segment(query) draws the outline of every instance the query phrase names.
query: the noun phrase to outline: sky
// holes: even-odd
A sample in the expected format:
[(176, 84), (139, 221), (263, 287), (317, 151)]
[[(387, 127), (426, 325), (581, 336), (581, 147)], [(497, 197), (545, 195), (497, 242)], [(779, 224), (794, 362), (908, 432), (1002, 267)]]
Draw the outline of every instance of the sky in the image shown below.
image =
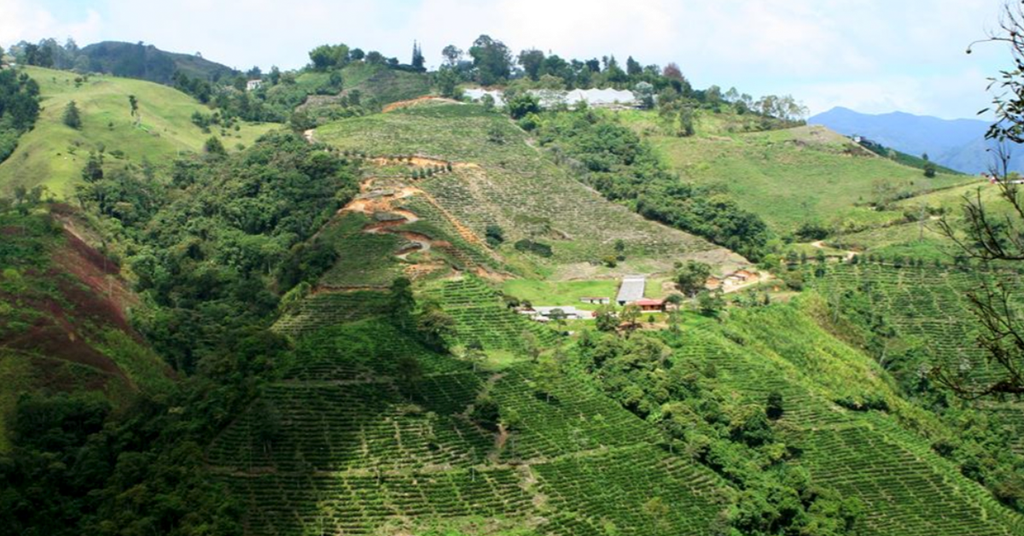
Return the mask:
[(421, 43), (428, 65), (439, 65), (441, 48), (451, 43), (465, 50), (482, 33), (504, 42), (515, 52), (532, 47), (579, 60), (613, 54), (623, 65), (630, 54), (643, 64), (676, 62), (696, 88), (717, 85), (753, 95), (790, 94), (807, 105), (813, 115), (841, 105), (865, 113), (904, 112), (948, 118), (972, 118), (990, 103), (987, 78), (1010, 66), (1009, 50), (998, 44), (982, 44), (966, 55), (967, 47), (996, 27), (1003, 0), (551, 0), (291, 0), (175, 0), (159, 2), (141, 0), (0, 0), (0, 46), (47, 37), (72, 38), (81, 46), (102, 40), (141, 41), (173, 52), (202, 53), (204, 57), (237, 68), (299, 68), (308, 61), (307, 51), (320, 44), (341, 42), (408, 61), (414, 39)]

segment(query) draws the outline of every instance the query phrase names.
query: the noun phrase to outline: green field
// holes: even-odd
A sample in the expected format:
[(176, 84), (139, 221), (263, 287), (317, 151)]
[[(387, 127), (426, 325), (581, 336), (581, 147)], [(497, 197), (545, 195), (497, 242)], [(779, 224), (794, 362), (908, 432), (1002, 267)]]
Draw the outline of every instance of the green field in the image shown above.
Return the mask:
[[(277, 126), (272, 124), (254, 125), (242, 124), (239, 129), (205, 133), (190, 121), (194, 112), (211, 113), (209, 109), (183, 93), (169, 87), (149, 82), (103, 75), (91, 76), (77, 88), (74, 73), (27, 66), (25, 72), (40, 84), (42, 110), (34, 129), (23, 135), (15, 152), (0, 165), (0, 192), (10, 193), (15, 186), (45, 186), (59, 198), (71, 198), (90, 151), (105, 150), (108, 165), (123, 161), (140, 164), (145, 160), (157, 167), (166, 168), (178, 154), (200, 152), (204, 143), (212, 134), (219, 137), (227, 150), (232, 151), (239, 145), (248, 146), (260, 135)], [(65, 107), (72, 99), (79, 108), (83, 126), (79, 131), (68, 127), (62, 121)], [(130, 112), (129, 94), (138, 98), (140, 119), (137, 124)]]
[(845, 138), (821, 127), (800, 127), (793, 129), (743, 134), (701, 133), (691, 138), (666, 137), (657, 132), (649, 138), (675, 170), (679, 171), (683, 179), (723, 189), (742, 207), (759, 215), (779, 234), (791, 233), (804, 223), (815, 223), (839, 229), (861, 228), (889, 223), (903, 218), (902, 209), (878, 211), (867, 205), (878, 200), (879, 185), (888, 184), (893, 192), (911, 195), (975, 181), (974, 176), (940, 175), (929, 180), (920, 171), (876, 156)]

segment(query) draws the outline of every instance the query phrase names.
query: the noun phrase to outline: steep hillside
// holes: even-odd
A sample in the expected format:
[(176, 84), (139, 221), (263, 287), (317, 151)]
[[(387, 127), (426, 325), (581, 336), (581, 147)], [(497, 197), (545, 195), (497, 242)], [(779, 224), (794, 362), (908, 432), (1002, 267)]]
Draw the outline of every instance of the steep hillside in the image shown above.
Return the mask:
[[(529, 143), (526, 134), (502, 116), (471, 105), (443, 104), (404, 108), (388, 113), (339, 121), (316, 129), (316, 139), (344, 150), (388, 157), (401, 168), (412, 155), (446, 169), (451, 162), (451, 172), (433, 174), (419, 180), (418, 186), (427, 195), (412, 199), (432, 199), (437, 207), (460, 222), (474, 242), (483, 243), (487, 225), (496, 225), (503, 230), (504, 242), (497, 250), (513, 267), (525, 262), (524, 267), (556, 263), (592, 273), (589, 265), (614, 252), (616, 239), (624, 242), (627, 261), (614, 275), (647, 264), (645, 271), (669, 268), (673, 261), (695, 256), (713, 258), (717, 263), (730, 260), (728, 253), (698, 238), (646, 221), (623, 207), (612, 204), (549, 161)], [(550, 262), (541, 255), (527, 254), (513, 246), (520, 241), (539, 243), (550, 248)], [(570, 267), (559, 272), (569, 274)]]
[[(697, 135), (691, 138), (672, 138), (656, 135), (650, 138), (671, 164), (686, 179), (723, 188), (742, 207), (759, 215), (779, 234), (792, 233), (805, 223), (814, 223), (835, 229), (859, 229), (896, 222), (903, 218), (903, 212), (887, 205), (898, 199), (976, 180), (972, 177), (941, 175), (928, 180), (920, 171), (877, 156), (847, 139), (821, 127), (801, 127), (790, 129), (758, 133), (714, 135)], [(875, 210), (879, 203), (885, 210)]]
[(100, 393), (116, 406), (125, 404), (137, 393), (157, 394), (168, 389), (172, 380), (170, 370), (129, 325), (126, 312), (139, 301), (121, 278), (118, 265), (85, 242), (77, 232), (85, 232), (67, 207), (57, 207), (54, 215), (19, 215), (12, 211), (0, 212), (0, 342), (0, 379), (5, 386), (0, 395), (0, 452), (8, 449), (7, 433), (19, 396), (87, 392)]
[(236, 70), (226, 66), (203, 58), (199, 55), (174, 53), (160, 50), (154, 46), (135, 43), (107, 41), (89, 45), (81, 49), (80, 54), (88, 58), (88, 71), (108, 74), (120, 77), (133, 78), (169, 85), (175, 72), (181, 72), (192, 78), (198, 78), (204, 80), (216, 80), (226, 78), (237, 74)]
[[(209, 134), (191, 121), (196, 112), (208, 114), (209, 110), (190, 97), (174, 89), (150, 82), (106, 76), (81, 77), (70, 72), (30, 67), (24, 70), (40, 84), (43, 109), (34, 129), (23, 135), (15, 152), (0, 165), (0, 192), (10, 194), (16, 186), (32, 187), (42, 185), (61, 198), (71, 198), (91, 151), (105, 151), (108, 163), (129, 162), (140, 166), (144, 162), (159, 167), (168, 166), (173, 158), (182, 152), (200, 152), (206, 140), (213, 136), (219, 138), (226, 149), (235, 150), (238, 145), (250, 145), (258, 136), (272, 129), (275, 125), (240, 124), (237, 129), (218, 129)], [(72, 100), (80, 111), (82, 127), (76, 130), (63, 124), (64, 109)], [(132, 117), (129, 96), (136, 96), (139, 113)]]

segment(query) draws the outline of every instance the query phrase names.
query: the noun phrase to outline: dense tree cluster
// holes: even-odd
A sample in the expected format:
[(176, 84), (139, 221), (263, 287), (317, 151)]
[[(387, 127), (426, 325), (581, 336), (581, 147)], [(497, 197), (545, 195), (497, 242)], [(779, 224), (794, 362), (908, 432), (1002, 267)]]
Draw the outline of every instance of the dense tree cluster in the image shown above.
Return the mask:
[(357, 190), (353, 165), (290, 134), (270, 134), (239, 155), (225, 156), (214, 151), (204, 157), (187, 158), (174, 164), (170, 183), (150, 180), (136, 169), (113, 167), (105, 172), (97, 154), (86, 167), (86, 183), (76, 194), (81, 204), (120, 222), (126, 260), (138, 278), (139, 291), (155, 304), (148, 317), (138, 319), (140, 328), (176, 369), (192, 373), (206, 356), (217, 355), (233, 331), (255, 325), (272, 316), (278, 305), (276, 277), (284, 278), (291, 286), (299, 282), (288, 267), (311, 255), (302, 244)]
[(17, 145), (18, 139), (22, 133), (32, 128), (39, 114), (39, 85), (26, 74), (10, 69), (0, 70), (0, 162), (4, 161), (13, 152)]

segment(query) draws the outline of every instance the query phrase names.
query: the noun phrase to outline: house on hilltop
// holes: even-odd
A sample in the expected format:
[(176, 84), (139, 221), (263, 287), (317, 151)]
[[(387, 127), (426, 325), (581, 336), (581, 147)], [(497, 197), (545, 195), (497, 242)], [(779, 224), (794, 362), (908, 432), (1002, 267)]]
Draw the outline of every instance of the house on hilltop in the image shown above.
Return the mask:
[(262, 87), (262, 80), (258, 79), (254, 79), (252, 80), (248, 80), (246, 84), (246, 91), (249, 92), (254, 91)]

